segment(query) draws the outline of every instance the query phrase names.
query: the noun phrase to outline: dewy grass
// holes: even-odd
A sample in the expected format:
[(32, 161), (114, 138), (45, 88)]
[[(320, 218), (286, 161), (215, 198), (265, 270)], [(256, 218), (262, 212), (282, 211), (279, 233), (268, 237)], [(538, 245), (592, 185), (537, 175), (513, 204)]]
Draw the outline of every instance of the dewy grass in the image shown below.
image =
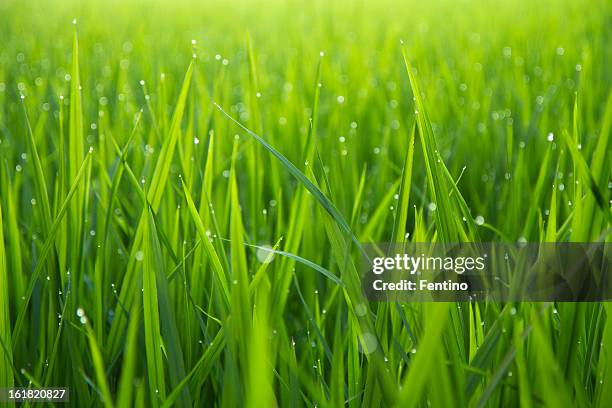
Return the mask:
[(443, 0), (422, 4), (384, 1), (281, 3), (265, 8), (251, 1), (212, 5), (185, 0), (61, 2), (7, 0), (0, 5), (0, 383), (0, 387), (69, 387), (70, 406), (407, 406), (424, 407), (561, 406), (612, 407), (612, 327), (609, 303), (373, 303), (365, 299), (358, 274), (362, 243), (458, 242), (610, 242), (611, 199), (612, 55), (612, 5), (605, 1), (502, 1), (491, 5)]

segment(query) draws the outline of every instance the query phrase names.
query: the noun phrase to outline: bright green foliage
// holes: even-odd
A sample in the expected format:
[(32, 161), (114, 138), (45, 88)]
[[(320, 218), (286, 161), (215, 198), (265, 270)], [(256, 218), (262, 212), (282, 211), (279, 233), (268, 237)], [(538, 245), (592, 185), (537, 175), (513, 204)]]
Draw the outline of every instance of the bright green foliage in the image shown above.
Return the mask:
[(69, 386), (71, 406), (164, 407), (240, 406), (563, 407), (612, 407), (612, 310), (608, 303), (375, 303), (366, 301), (358, 278), (363, 242), (610, 241), (612, 174), (612, 4), (608, 1), (407, 1), (222, 2), (114, 0), (106, 1), (4, 0), (0, 4), (0, 386)]

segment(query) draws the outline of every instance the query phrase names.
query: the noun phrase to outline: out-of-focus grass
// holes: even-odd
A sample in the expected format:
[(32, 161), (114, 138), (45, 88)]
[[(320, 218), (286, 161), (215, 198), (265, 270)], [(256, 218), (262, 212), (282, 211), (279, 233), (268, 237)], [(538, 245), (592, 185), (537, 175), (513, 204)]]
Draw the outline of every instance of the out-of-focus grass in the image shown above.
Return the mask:
[(367, 303), (358, 278), (359, 243), (390, 241), (609, 241), (611, 172), (612, 78), (611, 72), (612, 8), (606, 1), (478, 2), (440, 0), (421, 5), (386, 2), (241, 2), (201, 4), (180, 1), (1, 2), (0, 10), (0, 386), (68, 386), (73, 406), (299, 406), (611, 406), (612, 332), (607, 304), (466, 303), (428, 304)]

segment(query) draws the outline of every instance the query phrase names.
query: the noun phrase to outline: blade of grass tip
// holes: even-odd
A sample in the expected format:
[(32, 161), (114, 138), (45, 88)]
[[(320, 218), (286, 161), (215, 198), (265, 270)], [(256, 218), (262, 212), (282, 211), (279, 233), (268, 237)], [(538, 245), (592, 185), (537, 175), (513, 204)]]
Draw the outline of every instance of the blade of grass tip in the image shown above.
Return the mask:
[(84, 175), (90, 161), (93, 152), (91, 149), (90, 152), (85, 158), (61, 207), (56, 218), (51, 226), (50, 232), (42, 247), (35, 267), (30, 279), (30, 282), (21, 302), (21, 308), (16, 319), (13, 332), (13, 345), (18, 343), (22, 328), (25, 321), (25, 317), (30, 300), (36, 284), (44, 267), (46, 266), (45, 259), (53, 245), (55, 237), (61, 224), (63, 218), (70, 204), (72, 199), (81, 183), (81, 179)]
[(7, 268), (6, 255), (4, 243), (2, 208), (0, 204), (0, 341), (5, 345), (10, 345), (6, 348), (3, 348), (3, 352), (0, 353), (0, 384), (5, 387), (12, 387), (14, 384), (14, 380), (12, 366), (13, 366), (12, 347), (10, 347), (11, 333), (10, 307), (9, 286)]
[(408, 211), (410, 191), (410, 187), (412, 182), (412, 176), (413, 158), (415, 138), (416, 128), (416, 124), (413, 126), (409, 136), (408, 145), (408, 150), (405, 159), (402, 174), (398, 204), (397, 205), (398, 207), (396, 215), (396, 220), (391, 240), (391, 242), (404, 242), (406, 239), (406, 226)]
[(582, 178), (587, 184), (596, 201), (599, 206), (607, 216), (608, 220), (612, 220), (612, 215), (608, 206), (595, 178), (588, 165), (582, 156), (578, 147), (571, 137), (568, 132), (564, 130), (562, 134), (563, 139), (571, 155), (573, 160), (579, 171)]
[(109, 238), (111, 219), (113, 212), (113, 204), (118, 196), (118, 190), (123, 174), (129, 148), (136, 134), (142, 115), (142, 108), (137, 115), (134, 126), (122, 150), (118, 160), (118, 165), (113, 175), (110, 195), (104, 225), (104, 230), (102, 244), (103, 246), (102, 253), (105, 254)]
[(37, 193), (37, 197), (41, 204), (43, 225), (45, 234), (49, 231), (52, 218), (49, 199), (47, 189), (45, 176), (36, 145), (25, 101), (25, 99), (22, 99), (22, 103), (28, 136), (27, 138), (29, 150), (33, 160), (34, 169), (35, 173), (34, 182)]
[(551, 149), (546, 147), (546, 153), (540, 165), (540, 169), (536, 183), (532, 194), (531, 203), (525, 221), (522, 236), (529, 241), (532, 237), (532, 232), (536, 224), (536, 216), (541, 203), (545, 188), (545, 183), (549, 177), (549, 172), (548, 168), (551, 154)]
[(339, 225), (345, 233), (347, 233), (358, 248), (365, 253), (362, 248), (361, 244), (355, 235), (352, 231), (342, 215), (332, 202), (327, 198), (319, 188), (315, 186), (311, 180), (284, 156), (270, 145), (262, 138), (243, 125), (221, 108), (218, 104), (214, 103), (215, 107), (234, 123), (252, 137), (281, 162), (284, 168), (300, 182), (315, 198), (325, 209)]
[[(260, 206), (262, 202), (263, 191), (262, 184), (263, 175), (262, 168), (263, 164), (260, 157), (260, 152), (257, 146), (253, 144), (248, 144), (246, 153), (249, 172), (252, 176), (248, 185), (250, 199), (250, 214), (251, 230), (253, 234), (253, 239), (257, 241), (259, 213), (261, 212)], [(249, 72), (249, 100), (250, 110), (249, 121), (257, 133), (263, 132), (261, 111), (259, 107), (259, 99), (261, 95), (258, 82), (256, 68), (256, 59), (250, 34), (248, 32), (246, 38), (247, 57)]]
[(424, 156), (428, 182), (437, 209), (434, 213), (438, 233), (442, 242), (460, 242), (460, 237), (457, 230), (456, 218), (451, 207), (451, 203), (448, 199), (449, 195), (449, 189), (443, 173), (440, 169), (442, 160), (438, 150), (432, 127), (425, 106), (417, 79), (414, 71), (408, 60), (406, 49), (402, 41), (401, 45), (403, 58), (414, 98), (416, 108), (415, 112), (417, 127)]
[(350, 224), (353, 228), (355, 226), (356, 218), (358, 213), (361, 208), (363, 193), (365, 187), (365, 183), (367, 171), (367, 164), (365, 164), (361, 174), (360, 180), (355, 198), (351, 216), (350, 220)]
[[(79, 167), (84, 157), (84, 143), (82, 93), (80, 78), (78, 34), (75, 26), (73, 41), (69, 107), (68, 150), (68, 180), (75, 180)], [(73, 239), (81, 236), (82, 228), (84, 220), (81, 214), (84, 209), (85, 186), (82, 182), (76, 191), (75, 198), (70, 205), (66, 223), (65, 237), (61, 237), (62, 244), (66, 245), (67, 252), (66, 259), (69, 267), (76, 274), (81, 273), (80, 262), (82, 255), (82, 239)], [(67, 237), (73, 237), (72, 241)]]
[(147, 197), (154, 211), (158, 210), (168, 177), (170, 173), (170, 168), (178, 138), (182, 119), (185, 107), (193, 70), (194, 63), (191, 62), (186, 73), (171, 121), (167, 136), (161, 149), (153, 174), (152, 179), (150, 183), (151, 187)]

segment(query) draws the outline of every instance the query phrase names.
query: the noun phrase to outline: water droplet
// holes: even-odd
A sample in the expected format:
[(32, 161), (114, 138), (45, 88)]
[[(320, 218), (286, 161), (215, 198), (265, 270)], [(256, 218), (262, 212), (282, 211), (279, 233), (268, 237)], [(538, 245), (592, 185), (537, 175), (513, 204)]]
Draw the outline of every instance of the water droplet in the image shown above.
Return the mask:
[(367, 332), (363, 334), (363, 339), (362, 348), (364, 353), (366, 354), (370, 354), (374, 352), (378, 347), (378, 342), (376, 336), (371, 333)]
[(478, 225), (483, 225), (485, 221), (483, 216), (479, 215), (475, 218), (475, 223)]
[(144, 254), (143, 251), (137, 251), (135, 255), (136, 260), (140, 262), (141, 260), (142, 262), (144, 258)]
[(547, 136), (547, 140), (551, 142), (554, 140), (554, 134), (551, 132), (549, 132)]
[(271, 262), (274, 258), (275, 254), (273, 251), (272, 247), (268, 246), (269, 245), (266, 245), (259, 247), (256, 252), (256, 256), (259, 262), (262, 263), (266, 264)]
[(367, 313), (367, 307), (364, 303), (360, 303), (356, 305), (354, 309), (356, 315), (360, 317), (362, 317), (366, 315)]

